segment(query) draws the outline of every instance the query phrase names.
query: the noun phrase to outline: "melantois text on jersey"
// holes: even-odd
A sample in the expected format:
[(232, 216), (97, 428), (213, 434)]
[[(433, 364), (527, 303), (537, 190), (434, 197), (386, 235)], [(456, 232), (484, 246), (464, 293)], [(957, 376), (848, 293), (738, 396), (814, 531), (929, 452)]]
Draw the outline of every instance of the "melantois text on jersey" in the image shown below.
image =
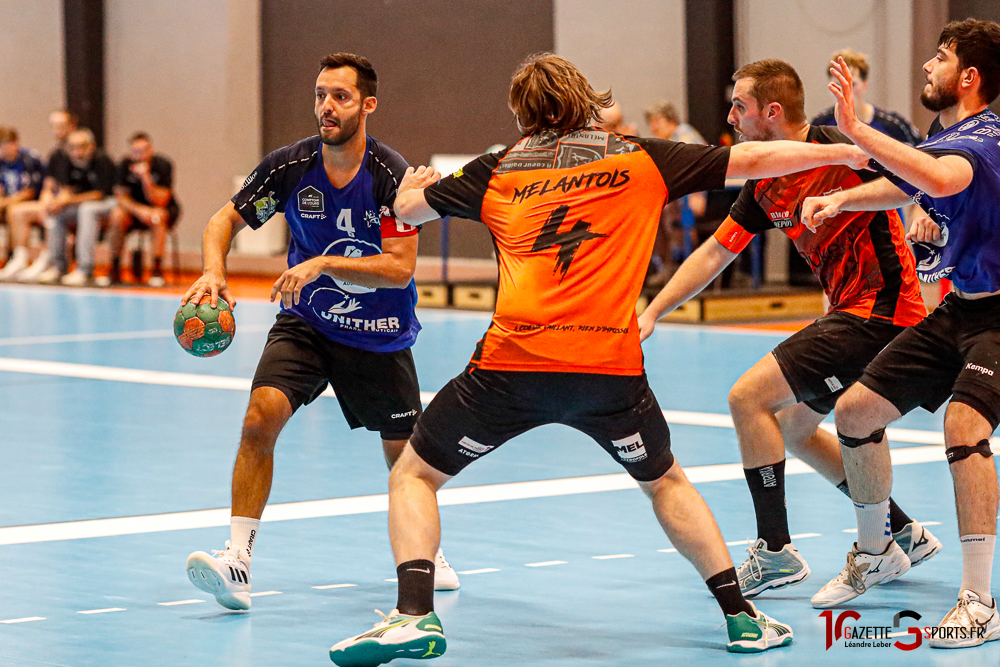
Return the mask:
[[(367, 148), (361, 168), (351, 182), (339, 189), (331, 184), (323, 166), (319, 137), (314, 136), (282, 148), (266, 156), (233, 199), (236, 209), (251, 228), (257, 229), (277, 212), (284, 213), (290, 232), (288, 266), (292, 267), (313, 257), (324, 255), (358, 257), (382, 254), (382, 239), (417, 234), (416, 229), (393, 218), (392, 207), (398, 185), (408, 165), (398, 153), (371, 137), (367, 137)], [(281, 310), (306, 321), (329, 339), (351, 346), (377, 352), (391, 352), (412, 346), (420, 327), (414, 313), (416, 291), (413, 280), (403, 289), (365, 287), (324, 275), (304, 287), (298, 304)]]

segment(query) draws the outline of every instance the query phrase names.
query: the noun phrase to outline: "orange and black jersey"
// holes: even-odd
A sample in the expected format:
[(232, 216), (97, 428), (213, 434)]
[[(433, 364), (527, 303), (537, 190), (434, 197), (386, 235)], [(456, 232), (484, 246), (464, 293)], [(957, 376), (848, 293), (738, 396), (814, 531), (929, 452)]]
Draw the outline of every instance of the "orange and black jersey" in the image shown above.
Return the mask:
[(670, 201), (695, 192), (723, 187), (730, 149), (627, 137), (590, 128), (561, 134), (549, 132), (525, 137), (511, 148), (481, 156), (424, 191), (426, 201), (440, 216), (456, 216), (484, 222), (493, 236), (499, 260), (499, 289), (495, 315), (473, 358), (472, 366), (489, 370), (567, 372), (640, 375), (643, 368), (635, 309), (663, 207)]
[[(854, 171), (845, 166), (826, 166), (781, 177), (747, 181), (726, 220), (715, 234), (715, 239), (732, 252), (742, 252), (754, 234), (770, 229), (780, 229), (787, 235), (818, 278), (831, 303), (831, 311), (842, 311), (868, 319), (875, 318), (901, 326), (915, 325), (926, 315), (912, 254), (906, 244), (903, 224), (896, 211), (846, 212), (824, 221), (813, 234), (800, 221), (801, 205), (805, 198), (849, 189), (880, 176), (871, 171)], [(832, 127), (810, 126), (807, 140), (814, 143), (851, 143), (847, 137)]]

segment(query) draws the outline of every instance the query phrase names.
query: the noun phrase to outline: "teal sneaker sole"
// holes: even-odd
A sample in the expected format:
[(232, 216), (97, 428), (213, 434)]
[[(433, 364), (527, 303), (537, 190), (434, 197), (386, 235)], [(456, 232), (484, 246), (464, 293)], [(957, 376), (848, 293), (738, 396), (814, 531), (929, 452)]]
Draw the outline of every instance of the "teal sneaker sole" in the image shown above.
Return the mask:
[(395, 659), (430, 659), (442, 656), (448, 647), (444, 636), (436, 635), (429, 637), (424, 637), (401, 644), (383, 645), (372, 639), (363, 640), (343, 650), (330, 650), (330, 659), (339, 667), (376, 667)]

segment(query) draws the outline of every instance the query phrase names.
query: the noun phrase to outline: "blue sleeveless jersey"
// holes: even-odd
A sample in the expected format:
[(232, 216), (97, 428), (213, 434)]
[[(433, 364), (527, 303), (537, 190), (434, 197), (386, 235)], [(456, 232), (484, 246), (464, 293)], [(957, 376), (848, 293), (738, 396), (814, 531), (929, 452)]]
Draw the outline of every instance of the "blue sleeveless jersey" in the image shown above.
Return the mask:
[(958, 155), (968, 160), (973, 166), (974, 174), (971, 184), (965, 190), (950, 197), (934, 198), (891, 175), (890, 179), (913, 199), (941, 228), (942, 238), (936, 244), (914, 243), (918, 274), (926, 283), (949, 277), (960, 291), (971, 294), (1000, 291), (1000, 118), (988, 109), (931, 136), (917, 148), (934, 156)]
[[(341, 190), (330, 184), (323, 165), (320, 138), (315, 136), (279, 149), (268, 155), (247, 179), (232, 201), (242, 218), (255, 230), (277, 212), (284, 212), (290, 231), (288, 267), (321, 255), (359, 257), (381, 254), (383, 237), (414, 235), (416, 230), (394, 220), (392, 209), (398, 185), (408, 165), (398, 153), (369, 136), (363, 164), (354, 179)], [(421, 327), (415, 315), (416, 291), (413, 280), (403, 289), (364, 287), (324, 275), (302, 289), (299, 304), (281, 310), (305, 321), (329, 339), (350, 346), (377, 352), (392, 352), (412, 346)]]

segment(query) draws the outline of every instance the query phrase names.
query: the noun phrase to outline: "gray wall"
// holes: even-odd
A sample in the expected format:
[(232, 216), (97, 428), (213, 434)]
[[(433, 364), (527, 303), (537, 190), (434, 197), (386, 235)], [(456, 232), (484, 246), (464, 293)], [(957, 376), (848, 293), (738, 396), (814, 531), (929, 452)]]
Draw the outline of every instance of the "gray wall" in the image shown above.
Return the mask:
[(673, 101), (682, 114), (686, 111), (684, 0), (622, 0), (612, 3), (601, 0), (555, 0), (555, 50), (580, 68), (596, 88), (602, 90), (610, 87), (623, 110), (626, 121), (635, 123), (640, 134), (649, 134), (643, 119), (643, 109), (662, 99)]
[(3, 45), (3, 59), (0, 68), (0, 124), (15, 126), (19, 131), (23, 142), (46, 156), (53, 144), (48, 123), (48, 112), (64, 107), (62, 0), (0, 0), (0, 41)]
[(806, 95), (806, 112), (809, 117), (833, 104), (833, 97), (826, 87), (828, 83), (827, 70), (830, 54), (847, 46), (868, 55), (871, 63), (868, 99), (873, 104), (909, 115), (915, 92), (912, 70), (912, 48), (911, 31), (914, 18), (910, 0), (837, 0), (833, 11), (829, 0), (736, 0), (736, 54), (740, 65), (768, 57), (780, 58), (791, 63), (802, 78)]
[(126, 149), (126, 138), (138, 129), (150, 132), (158, 151), (170, 157), (175, 163), (175, 191), (184, 211), (179, 230), (183, 250), (199, 250), (201, 233), (210, 216), (232, 196), (234, 176), (249, 173), (260, 158), (259, 9), (258, 0), (106, 0), (106, 96), (107, 148), (112, 157), (119, 158)]

